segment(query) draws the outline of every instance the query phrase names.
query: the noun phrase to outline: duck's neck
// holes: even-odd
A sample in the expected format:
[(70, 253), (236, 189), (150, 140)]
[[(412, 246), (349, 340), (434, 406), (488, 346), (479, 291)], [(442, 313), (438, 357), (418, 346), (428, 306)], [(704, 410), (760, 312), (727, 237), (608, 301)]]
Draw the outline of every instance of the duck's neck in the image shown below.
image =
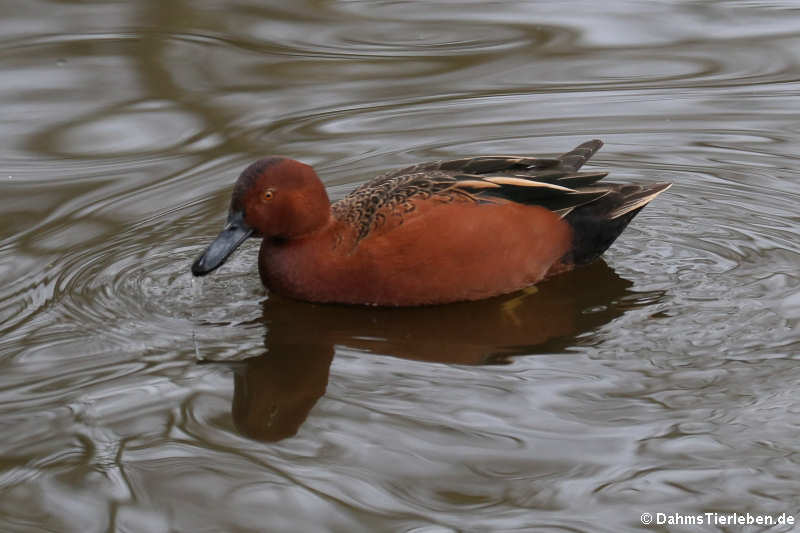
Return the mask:
[(288, 238), (271, 237), (263, 239), (259, 255), (259, 273), (265, 287), (274, 292), (302, 300), (317, 300), (316, 291), (318, 277), (331, 273), (319, 265), (327, 261), (336, 248), (338, 221), (330, 215), (325, 223), (304, 234)]
[(329, 232), (335, 222), (332, 212), (329, 206), (325, 206), (328, 208), (320, 208), (307, 214), (302, 227), (295, 226), (296, 230), (290, 235), (281, 237), (277, 240), (287, 243), (313, 238), (318, 238), (323, 234)]

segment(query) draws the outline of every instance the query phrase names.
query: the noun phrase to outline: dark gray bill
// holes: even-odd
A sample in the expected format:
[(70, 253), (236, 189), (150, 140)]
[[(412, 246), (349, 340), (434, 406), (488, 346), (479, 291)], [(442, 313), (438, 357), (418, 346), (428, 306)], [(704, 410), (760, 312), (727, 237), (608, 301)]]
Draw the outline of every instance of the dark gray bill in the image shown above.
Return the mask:
[(241, 211), (230, 211), (226, 226), (218, 236), (194, 262), (191, 268), (193, 276), (202, 276), (211, 272), (222, 265), (233, 252), (249, 237), (254, 233), (254, 230), (248, 226)]

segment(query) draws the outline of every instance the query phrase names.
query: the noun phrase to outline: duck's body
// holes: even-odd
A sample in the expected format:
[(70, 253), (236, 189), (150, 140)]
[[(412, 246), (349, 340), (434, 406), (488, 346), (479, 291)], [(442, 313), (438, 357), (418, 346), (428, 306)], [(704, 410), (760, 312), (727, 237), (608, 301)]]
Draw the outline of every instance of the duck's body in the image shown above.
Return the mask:
[(289, 159), (269, 158), (253, 164), (241, 175), (234, 191), (228, 227), (193, 266), (194, 275), (203, 275), (220, 265), (231, 251), (251, 233), (264, 236), (258, 260), (261, 278), (267, 289), (298, 299), (320, 302), (398, 306), (433, 304), (480, 299), (515, 291), (534, 284), (548, 276), (591, 261), (605, 251), (639, 210), (670, 184), (646, 186), (596, 183), (607, 174), (577, 171), (603, 144), (595, 139), (556, 159), (507, 156), (489, 156), (422, 164), (391, 172), (369, 181), (332, 205), (312, 168)]
[(375, 231), (354, 245), (352, 235), (340, 240), (343, 234), (349, 233), (347, 224), (335, 219), (316, 236), (279, 243), (269, 240), (263, 240), (259, 258), (261, 278), (268, 289), (299, 299), (321, 302), (364, 303), (379, 305), (415, 305), (480, 299), (513, 291), (534, 284), (544, 277), (550, 267), (568, 250), (569, 230), (557, 216), (540, 207), (517, 205), (469, 205), (459, 202), (420, 209), (394, 228)]

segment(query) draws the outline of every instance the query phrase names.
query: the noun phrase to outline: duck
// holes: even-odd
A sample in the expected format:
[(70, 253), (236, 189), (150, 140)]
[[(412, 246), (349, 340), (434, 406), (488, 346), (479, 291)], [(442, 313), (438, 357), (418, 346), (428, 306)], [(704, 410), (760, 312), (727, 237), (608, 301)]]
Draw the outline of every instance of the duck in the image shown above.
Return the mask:
[(672, 185), (665, 182), (649, 184), (624, 184), (601, 182), (608, 172), (579, 170), (604, 144), (595, 138), (558, 157), (487, 155), (423, 163), (385, 172), (331, 204), (325, 186), (311, 166), (279, 155), (262, 158), (248, 166), (235, 182), (224, 228), (191, 265), (193, 276), (205, 276), (220, 267), (243, 242), (250, 238), (261, 239), (258, 261), (260, 279), (269, 292), (297, 300), (318, 303), (380, 306), (421, 306), (480, 300), (528, 289), (548, 278), (593, 262), (603, 254), (644, 207)]

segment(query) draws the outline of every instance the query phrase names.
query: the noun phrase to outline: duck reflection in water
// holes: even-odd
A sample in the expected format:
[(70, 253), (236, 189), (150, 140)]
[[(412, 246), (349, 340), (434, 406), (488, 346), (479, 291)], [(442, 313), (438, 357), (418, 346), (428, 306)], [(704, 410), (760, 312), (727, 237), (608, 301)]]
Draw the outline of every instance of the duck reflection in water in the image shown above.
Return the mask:
[(584, 336), (636, 306), (641, 297), (652, 304), (652, 295), (629, 291), (632, 283), (620, 277), (601, 260), (576, 272), (568, 273), (541, 284), (532, 290), (481, 301), (418, 308), (376, 308), (304, 303), (271, 295), (264, 305), (263, 321), (266, 326), (266, 354), (229, 364), (234, 371), (233, 421), (240, 432), (252, 439), (275, 442), (295, 435), (315, 404), (325, 393), (336, 345), (368, 353), (435, 363), (477, 365), (510, 363), (513, 356), (560, 352), (585, 340)]

